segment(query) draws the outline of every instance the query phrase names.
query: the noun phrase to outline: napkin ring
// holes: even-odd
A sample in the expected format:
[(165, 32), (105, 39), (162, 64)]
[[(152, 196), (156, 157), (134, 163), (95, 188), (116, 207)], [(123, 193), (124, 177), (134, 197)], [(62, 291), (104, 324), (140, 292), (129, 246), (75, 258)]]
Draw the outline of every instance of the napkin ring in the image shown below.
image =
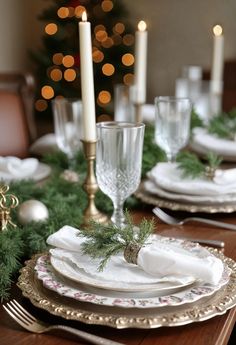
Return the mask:
[(205, 171), (205, 175), (207, 179), (212, 180), (213, 180), (215, 176), (216, 168), (210, 167), (211, 166), (206, 166)]
[(137, 261), (139, 250), (140, 252), (141, 246), (139, 244), (132, 242), (125, 247), (124, 252), (124, 256), (125, 260), (129, 263), (136, 264), (137, 266)]

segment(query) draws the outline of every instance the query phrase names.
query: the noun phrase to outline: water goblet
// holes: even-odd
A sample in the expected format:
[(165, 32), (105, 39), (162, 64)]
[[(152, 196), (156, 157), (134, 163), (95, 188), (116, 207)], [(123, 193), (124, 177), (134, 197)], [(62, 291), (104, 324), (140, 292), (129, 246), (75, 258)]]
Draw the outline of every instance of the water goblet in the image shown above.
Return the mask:
[(105, 194), (109, 196), (113, 203), (114, 211), (111, 220), (118, 227), (122, 227), (125, 223), (125, 219), (123, 211), (123, 205), (128, 196), (135, 192), (139, 185), (141, 177), (143, 142), (145, 125), (141, 123), (121, 122), (102, 122), (97, 124), (97, 136), (96, 167), (96, 171), (97, 181), (100, 188)]
[(70, 169), (74, 171), (75, 159), (75, 155), (77, 151), (81, 148), (81, 137), (82, 123), (81, 124), (82, 101), (78, 99), (57, 98), (52, 101), (53, 112), (54, 118), (54, 128), (58, 147), (62, 151), (67, 155)]
[(155, 97), (155, 142), (166, 152), (167, 158), (169, 162), (174, 162), (177, 154), (188, 142), (190, 134), (190, 122), (191, 118), (192, 104), (189, 98), (180, 98), (165, 96)]

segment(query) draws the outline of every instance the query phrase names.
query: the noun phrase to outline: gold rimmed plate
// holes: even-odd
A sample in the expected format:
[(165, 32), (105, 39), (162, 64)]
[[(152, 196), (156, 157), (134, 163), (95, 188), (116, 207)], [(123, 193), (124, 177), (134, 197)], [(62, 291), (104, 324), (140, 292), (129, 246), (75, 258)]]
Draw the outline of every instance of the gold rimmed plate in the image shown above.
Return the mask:
[(25, 297), (29, 298), (33, 305), (48, 311), (48, 312), (66, 319), (75, 320), (90, 324), (95, 324), (119, 328), (155, 328), (165, 326), (179, 326), (198, 321), (206, 320), (215, 316), (223, 314), (229, 309), (236, 305), (236, 263), (215, 250), (210, 249), (216, 256), (220, 257), (223, 261), (232, 271), (229, 282), (214, 294), (193, 303), (187, 303), (179, 306), (143, 309), (127, 309), (116, 307), (110, 307), (91, 304), (93, 303), (76, 301), (73, 299), (62, 296), (42, 286), (42, 282), (37, 279), (34, 269), (37, 260), (40, 255), (36, 256), (27, 262), (25, 267), (21, 268), (21, 273), (17, 284)]
[(229, 203), (225, 202), (221, 204), (217, 203), (208, 205), (203, 204), (199, 204), (192, 202), (188, 202), (176, 201), (164, 198), (151, 193), (147, 191), (144, 185), (144, 180), (140, 185), (138, 189), (135, 193), (135, 196), (142, 201), (148, 204), (177, 211), (185, 211), (193, 213), (199, 212), (208, 213), (231, 213), (236, 211), (236, 203), (229, 202)]

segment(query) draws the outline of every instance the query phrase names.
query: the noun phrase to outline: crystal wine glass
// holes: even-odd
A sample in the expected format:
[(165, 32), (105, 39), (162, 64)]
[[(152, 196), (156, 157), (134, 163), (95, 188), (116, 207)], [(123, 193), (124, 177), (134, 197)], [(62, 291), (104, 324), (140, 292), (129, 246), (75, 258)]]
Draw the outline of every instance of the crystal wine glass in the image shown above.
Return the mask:
[(180, 98), (165, 96), (155, 97), (155, 142), (166, 152), (168, 161), (170, 162), (174, 162), (177, 154), (188, 142), (190, 134), (190, 120), (191, 118), (192, 104), (189, 98)]
[(57, 143), (59, 148), (67, 155), (69, 163), (69, 168), (73, 170), (75, 162), (75, 155), (77, 151), (81, 148), (81, 128), (82, 130), (81, 118), (82, 104), (81, 100), (75, 99), (59, 98), (52, 101), (54, 120), (54, 126)]
[(124, 226), (125, 219), (123, 211), (123, 205), (126, 198), (136, 191), (139, 185), (141, 177), (143, 142), (145, 125), (140, 123), (122, 122), (117, 122), (102, 122), (97, 124), (97, 137), (98, 135), (96, 158), (96, 173), (98, 185), (103, 192), (111, 198), (114, 207), (114, 211), (111, 220), (118, 228)]

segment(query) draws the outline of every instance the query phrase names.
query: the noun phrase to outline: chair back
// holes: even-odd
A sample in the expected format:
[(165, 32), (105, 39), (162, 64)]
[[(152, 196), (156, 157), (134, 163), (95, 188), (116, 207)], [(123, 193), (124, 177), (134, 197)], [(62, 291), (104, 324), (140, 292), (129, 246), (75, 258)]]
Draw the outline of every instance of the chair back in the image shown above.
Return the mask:
[(8, 156), (10, 155), (22, 158), (26, 157), (29, 153), (29, 146), (32, 141), (36, 139), (36, 128), (33, 113), (34, 89), (34, 79), (30, 74), (16, 73), (0, 73), (0, 156)]

